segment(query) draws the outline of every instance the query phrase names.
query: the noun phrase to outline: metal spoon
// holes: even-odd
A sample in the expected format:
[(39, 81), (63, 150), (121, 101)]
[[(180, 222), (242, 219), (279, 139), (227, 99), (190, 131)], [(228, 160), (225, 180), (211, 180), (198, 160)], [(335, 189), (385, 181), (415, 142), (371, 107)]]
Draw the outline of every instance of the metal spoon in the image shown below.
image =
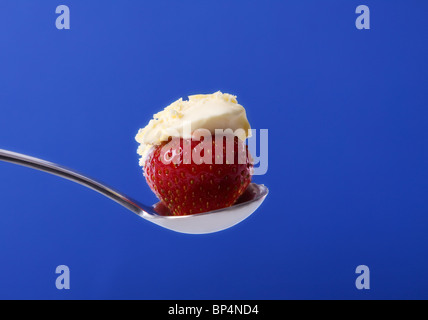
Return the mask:
[(261, 205), (268, 193), (268, 189), (263, 185), (251, 183), (244, 194), (240, 198), (235, 205), (222, 209), (204, 213), (182, 216), (164, 216), (168, 213), (168, 209), (161, 203), (158, 203), (152, 206), (146, 206), (115, 190), (93, 179), (74, 171), (47, 161), (21, 154), (5, 150), (0, 149), (0, 161), (8, 162), (28, 167), (53, 174), (80, 184), (94, 190), (111, 199), (143, 218), (162, 227), (178, 232), (192, 234), (203, 234), (217, 232), (231, 227), (242, 221), (248, 217)]

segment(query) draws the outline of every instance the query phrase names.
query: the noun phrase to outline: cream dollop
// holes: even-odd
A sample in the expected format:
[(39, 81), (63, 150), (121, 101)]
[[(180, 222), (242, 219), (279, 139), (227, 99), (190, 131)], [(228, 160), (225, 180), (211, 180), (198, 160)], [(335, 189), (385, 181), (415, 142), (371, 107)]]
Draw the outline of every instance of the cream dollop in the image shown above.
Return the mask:
[(251, 135), (250, 125), (247, 119), (245, 109), (237, 101), (236, 96), (218, 91), (212, 94), (207, 94), (191, 95), (187, 101), (181, 98), (168, 106), (162, 111), (154, 115), (146, 127), (140, 129), (135, 138), (140, 144), (137, 152), (141, 156), (140, 165), (143, 166), (145, 161), (153, 146), (159, 145), (171, 137), (191, 138), (191, 134), (198, 129), (205, 129), (214, 134), (216, 129), (231, 129), (243, 141)]

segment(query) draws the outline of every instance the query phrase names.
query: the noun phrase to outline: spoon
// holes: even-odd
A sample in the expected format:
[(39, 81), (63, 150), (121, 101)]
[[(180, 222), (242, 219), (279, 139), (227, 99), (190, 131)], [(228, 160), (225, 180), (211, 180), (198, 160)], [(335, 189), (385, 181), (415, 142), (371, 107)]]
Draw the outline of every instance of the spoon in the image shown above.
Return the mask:
[(55, 175), (72, 181), (94, 190), (111, 199), (133, 212), (142, 218), (163, 227), (180, 233), (197, 234), (205, 234), (220, 231), (231, 227), (242, 221), (248, 217), (262, 204), (268, 193), (268, 189), (263, 185), (251, 183), (235, 205), (226, 208), (198, 214), (179, 216), (164, 215), (169, 213), (168, 209), (160, 202), (152, 206), (148, 206), (140, 203), (132, 199), (124, 194), (114, 190), (106, 185), (72, 170), (66, 168), (50, 162), (22, 154), (0, 149), (0, 161), (8, 162), (28, 167)]

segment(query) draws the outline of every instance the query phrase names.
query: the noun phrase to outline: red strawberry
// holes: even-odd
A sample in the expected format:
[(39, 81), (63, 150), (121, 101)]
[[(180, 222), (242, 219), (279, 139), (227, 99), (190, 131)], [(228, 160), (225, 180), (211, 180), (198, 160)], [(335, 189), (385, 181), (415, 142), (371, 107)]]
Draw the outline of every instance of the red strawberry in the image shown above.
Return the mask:
[[(155, 148), (148, 157), (145, 163), (144, 169), (147, 182), (157, 196), (170, 211), (172, 215), (186, 215), (210, 211), (227, 207), (233, 205), (239, 197), (246, 189), (251, 180), (251, 174), (253, 165), (246, 145), (238, 137), (233, 137), (233, 152), (232, 157), (227, 154), (226, 143), (216, 144), (214, 135), (212, 137), (212, 148), (203, 149), (202, 142), (189, 139), (175, 138)], [(206, 160), (202, 163), (193, 155), (198, 154)], [(222, 161), (218, 151), (223, 150)], [(186, 148), (190, 142), (191, 146)]]

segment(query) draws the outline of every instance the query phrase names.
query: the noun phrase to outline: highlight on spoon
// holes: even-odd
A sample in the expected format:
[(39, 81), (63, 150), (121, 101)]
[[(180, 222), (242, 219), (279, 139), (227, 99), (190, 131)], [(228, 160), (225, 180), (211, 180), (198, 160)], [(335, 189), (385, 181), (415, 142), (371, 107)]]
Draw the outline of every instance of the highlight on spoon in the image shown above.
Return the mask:
[(164, 216), (163, 214), (168, 213), (167, 208), (160, 202), (153, 207), (162, 215), (149, 217), (148, 220), (163, 227), (180, 233), (197, 234), (206, 234), (221, 231), (229, 228), (241, 222), (254, 213), (263, 202), (268, 194), (268, 188), (262, 185), (251, 183), (244, 194), (240, 197), (237, 203), (233, 206), (214, 211), (192, 215), (176, 216)]

